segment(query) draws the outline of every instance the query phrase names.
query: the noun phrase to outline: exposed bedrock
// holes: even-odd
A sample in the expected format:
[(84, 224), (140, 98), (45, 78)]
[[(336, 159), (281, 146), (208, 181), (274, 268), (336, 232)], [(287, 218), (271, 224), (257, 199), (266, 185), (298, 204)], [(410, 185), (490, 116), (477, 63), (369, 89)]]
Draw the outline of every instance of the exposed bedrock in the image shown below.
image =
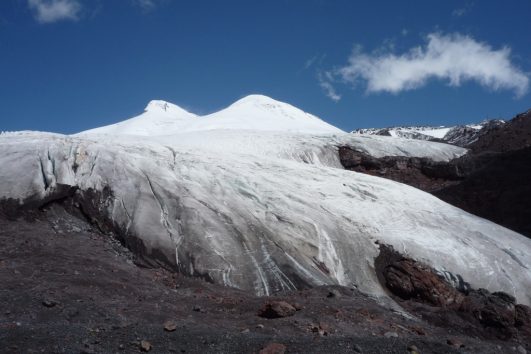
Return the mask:
[(455, 184), (465, 176), (466, 171), (463, 171), (459, 165), (451, 164), (447, 162), (437, 162), (427, 158), (395, 156), (388, 156), (377, 158), (365, 153), (356, 150), (348, 146), (340, 146), (339, 151), (340, 161), (344, 168), (349, 170), (386, 178), (411, 185), (417, 188), (427, 191), (433, 191), (451, 185)]
[[(402, 255), (387, 245), (380, 245), (380, 253), (375, 262), (380, 281), (399, 301), (401, 305), (412, 312), (423, 317), (428, 313), (430, 317), (442, 317), (455, 314), (465, 321), (485, 329), (501, 338), (525, 337), (531, 339), (531, 308), (525, 305), (517, 304), (514, 297), (504, 292), (490, 292), (484, 289), (471, 289), (468, 283), (461, 282), (452, 284), (442, 275), (427, 265)], [(412, 303), (421, 303), (427, 306), (417, 306)]]

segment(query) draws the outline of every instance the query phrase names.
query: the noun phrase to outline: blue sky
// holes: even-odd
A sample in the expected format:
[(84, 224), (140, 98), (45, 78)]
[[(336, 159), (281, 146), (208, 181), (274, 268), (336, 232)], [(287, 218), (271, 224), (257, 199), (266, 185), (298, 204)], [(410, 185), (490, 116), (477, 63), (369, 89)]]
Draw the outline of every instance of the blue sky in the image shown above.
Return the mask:
[(413, 124), (440, 125), (474, 122), (496, 117), (509, 118), (531, 107), (529, 80), (531, 69), (531, 2), (527, 0), (485, 1), (376, 1), (366, 2), (339, 0), (226, 1), (126, 0), (1, 0), (0, 5), (0, 130), (41, 130), (71, 133), (119, 121), (140, 113), (150, 99), (162, 99), (175, 103), (195, 113), (204, 114), (219, 110), (247, 94), (260, 93), (292, 104), (314, 114), (343, 129)]

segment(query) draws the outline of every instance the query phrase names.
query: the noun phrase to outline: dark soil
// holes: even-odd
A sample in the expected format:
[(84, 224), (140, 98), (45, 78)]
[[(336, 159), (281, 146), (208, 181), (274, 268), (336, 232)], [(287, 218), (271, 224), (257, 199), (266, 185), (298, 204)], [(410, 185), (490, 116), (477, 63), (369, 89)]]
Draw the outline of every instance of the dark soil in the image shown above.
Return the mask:
[[(376, 301), (354, 289), (339, 287), (322, 287), (263, 298), (253, 296), (238, 290), (210, 284), (200, 280), (187, 278), (161, 269), (142, 268), (135, 264), (134, 256), (111, 238), (101, 233), (82, 220), (71, 215), (58, 205), (50, 205), (46, 210), (20, 216), (17, 220), (0, 219), (0, 352), (5, 353), (132, 353), (148, 350), (153, 353), (257, 353), (272, 342), (285, 345), (286, 353), (408, 353), (417, 348), (418, 353), (448, 353), (467, 352), (488, 353), (513, 352), (526, 346), (513, 339), (504, 341), (484, 335), (480, 328), (469, 331), (437, 317), (438, 323), (408, 317), (380, 306)], [(259, 310), (272, 301), (285, 301), (298, 311), (286, 317), (269, 319), (258, 316)], [(269, 348), (283, 348), (274, 345)]]

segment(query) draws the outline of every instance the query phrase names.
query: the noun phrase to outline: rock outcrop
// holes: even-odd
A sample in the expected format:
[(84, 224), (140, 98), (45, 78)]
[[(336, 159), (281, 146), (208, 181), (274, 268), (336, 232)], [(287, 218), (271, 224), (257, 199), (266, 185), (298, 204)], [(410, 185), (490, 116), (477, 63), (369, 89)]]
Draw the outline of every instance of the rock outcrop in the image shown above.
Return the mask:
[(436, 312), (444, 316), (448, 313), (454, 313), (474, 325), (480, 325), (497, 336), (504, 339), (516, 337), (523, 337), (531, 339), (529, 335), (531, 330), (531, 308), (525, 305), (517, 304), (514, 297), (504, 292), (490, 292), (484, 289), (457, 289), (439, 273), (427, 265), (402, 255), (397, 252), (391, 247), (380, 245), (381, 253), (376, 262), (376, 266), (379, 271), (380, 278), (390, 292), (400, 299), (407, 301), (400, 303), (414, 312), (419, 310), (407, 302), (419, 302), (434, 307)]

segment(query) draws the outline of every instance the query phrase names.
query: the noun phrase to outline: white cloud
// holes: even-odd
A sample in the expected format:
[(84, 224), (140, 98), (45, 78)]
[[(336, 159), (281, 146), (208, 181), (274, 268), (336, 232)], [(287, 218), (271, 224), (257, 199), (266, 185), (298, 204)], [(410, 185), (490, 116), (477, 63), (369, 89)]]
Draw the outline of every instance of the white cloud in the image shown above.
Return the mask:
[(498, 50), (493, 50), (490, 45), (476, 41), (471, 37), (458, 34), (450, 35), (444, 35), (437, 33), (428, 34), (426, 45), (415, 47), (401, 55), (396, 55), (387, 50), (386, 52), (378, 51), (372, 54), (364, 54), (360, 47), (356, 47), (349, 58), (348, 65), (338, 69), (334, 73), (347, 83), (354, 85), (361, 81), (366, 81), (368, 93), (383, 92), (398, 93), (402, 91), (415, 89), (424, 86), (431, 78), (447, 80), (450, 86), (459, 86), (466, 81), (474, 81), (487, 88), (494, 90), (508, 89), (514, 91), (517, 96), (522, 96), (529, 90), (529, 76), (512, 64), (510, 58), (511, 51), (509, 47), (504, 47)]
[(319, 83), (320, 86), (323, 90), (325, 92), (326, 96), (333, 100), (335, 102), (337, 102), (343, 97), (337, 93), (333, 85), (332, 86), (333, 77), (331, 73), (329, 72), (319, 72), (317, 76)]
[(28, 6), (33, 10), (35, 18), (39, 23), (51, 23), (63, 20), (77, 20), (81, 7), (80, 3), (76, 0), (28, 0)]

